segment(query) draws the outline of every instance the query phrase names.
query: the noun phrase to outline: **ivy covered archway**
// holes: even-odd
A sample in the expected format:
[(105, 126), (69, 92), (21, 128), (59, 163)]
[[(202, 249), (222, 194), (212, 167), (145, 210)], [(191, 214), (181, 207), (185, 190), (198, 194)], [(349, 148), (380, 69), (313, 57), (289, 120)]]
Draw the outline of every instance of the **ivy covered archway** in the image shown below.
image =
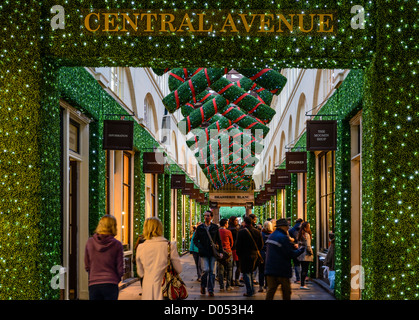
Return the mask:
[[(363, 141), (366, 148), (363, 163), (363, 266), (366, 272), (366, 287), (363, 293), (363, 299), (418, 299), (415, 272), (418, 268), (417, 207), (419, 154), (417, 140), (419, 121), (417, 111), (417, 89), (414, 84), (417, 77), (417, 40), (414, 34), (417, 30), (417, 3), (397, 1), (361, 1), (357, 4), (364, 8), (366, 22), (364, 30), (351, 28), (352, 3), (323, 0), (306, 2), (284, 1), (271, 2), (259, 1), (210, 1), (200, 8), (195, 2), (135, 1), (97, 0), (41, 1), (6, 1), (0, 7), (0, 120), (0, 177), (1, 191), (0, 214), (1, 236), (0, 263), (9, 267), (1, 268), (0, 277), (7, 280), (7, 288), (0, 289), (2, 297), (34, 299), (49, 299), (55, 297), (49, 288), (50, 266), (59, 264), (60, 250), (58, 244), (60, 195), (51, 181), (59, 180), (59, 167), (56, 162), (59, 152), (48, 132), (50, 127), (58, 125), (57, 113), (59, 94), (56, 89), (58, 70), (62, 67), (87, 66), (122, 66), (163, 68), (184, 67), (204, 67), (341, 68), (365, 70), (364, 123)], [(336, 10), (339, 15), (338, 31), (332, 36), (178, 36), (90, 35), (84, 32), (81, 17), (83, 9), (173, 9), (173, 5), (180, 9), (235, 9), (296, 10), (325, 9)], [(65, 9), (65, 29), (51, 29), (51, 8), (58, 4)]]

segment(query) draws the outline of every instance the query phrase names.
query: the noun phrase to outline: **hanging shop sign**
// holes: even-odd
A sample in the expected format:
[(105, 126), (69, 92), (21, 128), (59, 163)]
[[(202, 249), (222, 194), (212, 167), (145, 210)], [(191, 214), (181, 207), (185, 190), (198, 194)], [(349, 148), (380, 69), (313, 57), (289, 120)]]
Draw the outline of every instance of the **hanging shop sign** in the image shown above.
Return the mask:
[(222, 193), (224, 192), (218, 192), (216, 193), (211, 193), (210, 196), (209, 200), (215, 202), (224, 204), (228, 203), (235, 204), (243, 204), (249, 202), (253, 202), (254, 200), (254, 196), (253, 192), (245, 192), (241, 193), (233, 192), (235, 193), (228, 192)]
[(305, 152), (286, 152), (286, 171), (289, 173), (300, 173), (307, 172), (307, 153)]
[(165, 163), (164, 158), (164, 154), (160, 152), (144, 152), (143, 155), (143, 172), (146, 173), (159, 174), (163, 174), (164, 172), (164, 165)]
[(185, 175), (181, 174), (172, 174), (171, 177), (171, 189), (185, 189), (186, 179)]
[(258, 199), (256, 199), (255, 202), (255, 206), (263, 206), (265, 203), (266, 202)]
[(198, 203), (202, 204), (206, 202), (205, 194), (203, 193), (199, 193), (199, 198), (197, 200)]
[(270, 183), (272, 186), (276, 184), (276, 177), (275, 173), (273, 174), (271, 174)]
[(104, 120), (103, 137), (103, 149), (108, 150), (133, 150), (133, 137), (134, 123), (133, 121), (115, 120)]
[(200, 198), (200, 191), (197, 189), (193, 189), (193, 191), (191, 195), (190, 196), (191, 199), (195, 199), (195, 200)]
[(265, 201), (267, 201), (269, 197), (268, 198), (266, 190), (267, 189), (263, 190), (259, 193), (258, 198), (261, 201), (267, 202)]
[(291, 177), (290, 173), (287, 172), (286, 169), (275, 169), (275, 183), (271, 183), (272, 188), (277, 189), (283, 189), (286, 185), (290, 185), (291, 183)]
[(209, 204), (209, 208), (214, 209), (218, 208), (218, 203), (216, 202), (211, 202), (210, 200)]
[(194, 194), (194, 183), (185, 183), (185, 186), (183, 190), (182, 189), (182, 194), (184, 195), (188, 195), (190, 196)]
[(337, 150), (337, 120), (309, 120), (307, 122), (307, 126), (306, 151), (320, 151)]
[(272, 196), (276, 195), (276, 189), (272, 188), (271, 185), (272, 184), (267, 184), (265, 185), (266, 195), (270, 198)]

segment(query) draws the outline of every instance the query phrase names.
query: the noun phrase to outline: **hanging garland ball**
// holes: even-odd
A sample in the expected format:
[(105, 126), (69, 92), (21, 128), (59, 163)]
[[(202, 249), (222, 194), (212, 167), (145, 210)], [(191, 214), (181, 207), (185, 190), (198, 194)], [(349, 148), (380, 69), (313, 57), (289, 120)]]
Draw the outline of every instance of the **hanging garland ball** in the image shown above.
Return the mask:
[(267, 123), (272, 119), (275, 114), (275, 110), (266, 105), (262, 102), (234, 84), (234, 83), (225, 78), (221, 78), (212, 85), (211, 84), (211, 88), (226, 99), (231, 103), (239, 106), (248, 113)]
[(223, 76), (226, 70), (219, 68), (211, 68), (207, 69), (203, 69), (197, 73), (190, 79), (179, 86), (176, 90), (172, 92), (162, 99), (163, 104), (170, 113), (172, 113), (186, 103), (192, 100), (195, 104), (197, 101), (197, 96), (208, 87)]
[(204, 68), (192, 68), (194, 69), (186, 68), (175, 68), (170, 71), (169, 74), (168, 82), (169, 90), (172, 91), (176, 90), (177, 88), (190, 78), (203, 69)]
[(262, 69), (262, 70), (254, 68), (245, 68), (241, 69), (237, 69), (237, 71), (248, 78), (256, 83), (263, 88), (268, 89), (272, 93), (277, 95), (281, 92), (287, 81), (287, 78), (279, 73), (278, 71), (268, 68)]
[(258, 85), (250, 79), (244, 76), (240, 79), (240, 80), (236, 82), (236, 85), (241, 88), (245, 91), (252, 91), (256, 93), (257, 94), (257, 98), (263, 102), (264, 104), (269, 105), (271, 104), (273, 98), (273, 94), (268, 90)]
[[(198, 95), (197, 95), (196, 99), (197, 103), (203, 104), (208, 101), (214, 98), (214, 97), (209, 91), (205, 90)], [(181, 107), (181, 112), (184, 117), (187, 117), (196, 107), (193, 101), (194, 100), (192, 100), (188, 102)]]
[(256, 133), (264, 137), (269, 133), (270, 128), (263, 123), (259, 120), (246, 114), (239, 108), (230, 105), (220, 111), (223, 116), (230, 120), (233, 124), (237, 124), (239, 126), (243, 129), (249, 130), (254, 134)]
[[(210, 140), (211, 136), (214, 136), (222, 130), (228, 128), (233, 123), (225, 117), (219, 116), (220, 118), (219, 120), (213, 123), (205, 129), (201, 128), (196, 129), (192, 130), (194, 136), (186, 141), (188, 147), (195, 149), (202, 143), (205, 144)], [(216, 114), (212, 119), (218, 118)]]
[(184, 134), (189, 133), (192, 129), (196, 128), (204, 122), (208, 120), (212, 117), (217, 113), (218, 113), (218, 109), (222, 109), (226, 106), (227, 102), (222, 96), (217, 95), (212, 100), (208, 101), (201, 107), (192, 111), (187, 117), (183, 119), (178, 123), (178, 127), (180, 131)]

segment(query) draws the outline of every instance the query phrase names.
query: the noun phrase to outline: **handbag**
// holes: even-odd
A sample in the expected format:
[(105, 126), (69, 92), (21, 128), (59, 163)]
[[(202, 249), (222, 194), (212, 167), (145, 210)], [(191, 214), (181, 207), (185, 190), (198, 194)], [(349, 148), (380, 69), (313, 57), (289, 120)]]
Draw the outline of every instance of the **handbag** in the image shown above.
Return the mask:
[(178, 273), (174, 269), (170, 256), (171, 250), (170, 240), (168, 243), (168, 263), (163, 279), (162, 283), (162, 287), (163, 297), (172, 300), (182, 300), (187, 298), (188, 294), (187, 289), (185, 284)]
[(206, 231), (211, 243), (211, 246), (213, 254), (217, 261), (223, 264), (226, 264), (230, 256), (228, 253), (223, 250), (222, 255), (221, 257), (219, 250), (219, 245), (214, 243), (212, 237), (211, 237), (207, 228), (205, 228)]
[(263, 264), (264, 262), (264, 260), (261, 254), (253, 237), (253, 236), (250, 231), (246, 228), (245, 228), (248, 232), (250, 235), (252, 239), (254, 244), (257, 251), (258, 259), (259, 264)]

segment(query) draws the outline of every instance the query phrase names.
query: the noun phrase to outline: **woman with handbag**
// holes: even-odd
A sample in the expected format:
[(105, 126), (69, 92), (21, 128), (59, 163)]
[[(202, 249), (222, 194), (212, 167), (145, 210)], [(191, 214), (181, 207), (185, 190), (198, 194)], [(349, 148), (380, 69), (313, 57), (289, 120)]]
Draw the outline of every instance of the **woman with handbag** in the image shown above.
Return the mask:
[(243, 295), (248, 297), (253, 296), (255, 293), (253, 282), (253, 273), (257, 266), (258, 261), (262, 262), (260, 251), (263, 246), (263, 242), (261, 233), (257, 229), (252, 226), (252, 219), (248, 216), (244, 216), (245, 227), (240, 230), (237, 237), (236, 251), (239, 258), (240, 267), (243, 274), (243, 279), (245, 283), (246, 289), (246, 293)]
[(310, 228), (310, 224), (307, 222), (303, 222), (301, 225), (300, 230), (297, 237), (298, 243), (299, 248), (304, 247), (307, 249), (297, 258), (301, 263), (301, 284), (300, 289), (308, 290), (309, 289), (305, 284), (306, 277), (308, 273), (309, 265), (313, 260), (313, 252), (311, 246), (312, 234)]
[(170, 254), (168, 258), (168, 240), (163, 237), (163, 227), (161, 221), (156, 217), (151, 217), (146, 219), (144, 223), (143, 234), (145, 241), (138, 245), (136, 253), (137, 271), (138, 275), (143, 278), (142, 289), (143, 287), (142, 300), (163, 300), (162, 283), (168, 264), (169, 257), (174, 269), (178, 273), (182, 272), (182, 267), (179, 255), (177, 251), (177, 246), (175, 241), (170, 243)]

